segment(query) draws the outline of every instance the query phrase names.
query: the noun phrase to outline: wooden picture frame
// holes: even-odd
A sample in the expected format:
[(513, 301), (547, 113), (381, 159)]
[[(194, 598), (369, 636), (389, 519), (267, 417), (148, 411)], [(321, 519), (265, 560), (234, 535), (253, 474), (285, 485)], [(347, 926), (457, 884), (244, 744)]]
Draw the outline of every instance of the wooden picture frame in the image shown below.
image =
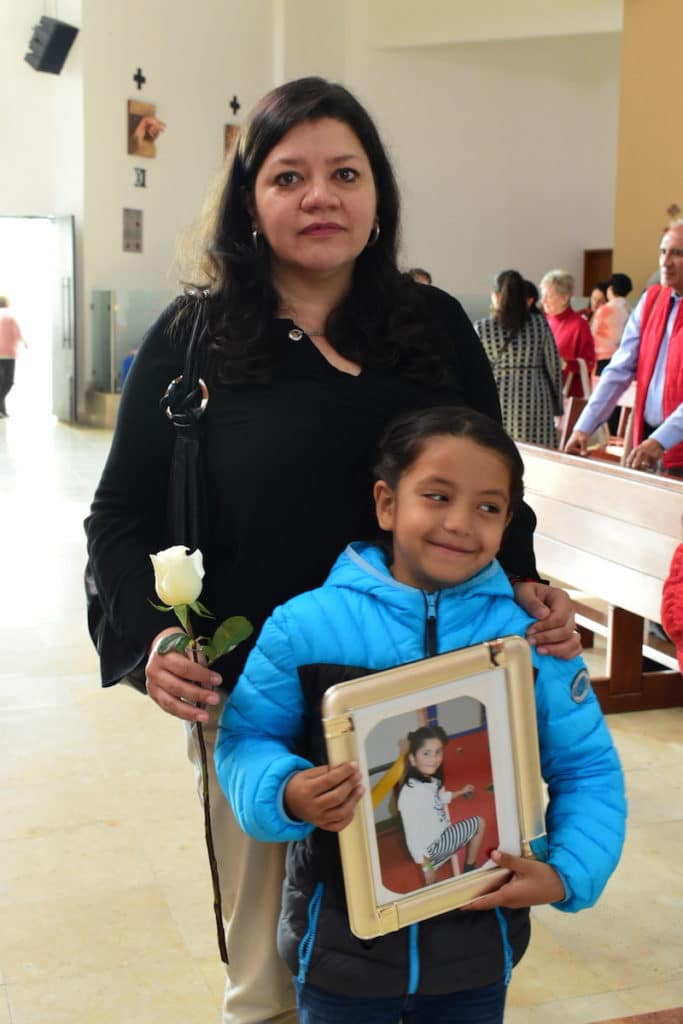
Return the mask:
[(224, 126), (224, 156), (227, 157), (231, 152), (238, 142), (240, 131), (240, 125), (233, 123), (226, 123)]
[(153, 159), (157, 156), (155, 140), (164, 126), (156, 118), (156, 105), (138, 100), (127, 100), (127, 151), (129, 155)]
[[(508, 873), (488, 859), (485, 852), (497, 846), (514, 855), (532, 857), (531, 842), (545, 836), (543, 787), (540, 766), (531, 657), (527, 642), (519, 637), (507, 637), (335, 685), (326, 692), (323, 702), (323, 726), (330, 766), (352, 760), (359, 764), (365, 791), (350, 825), (339, 834), (339, 840), (351, 931), (361, 939), (370, 939), (464, 905), (501, 884)], [(457, 865), (442, 863), (433, 881), (408, 848), (407, 818), (403, 846), (396, 840), (393, 853), (387, 851), (385, 817), (406, 762), (407, 733), (433, 721), (441, 725), (449, 737), (444, 753), (444, 779), (438, 798), (448, 799), (451, 823), (477, 819), (486, 827), (475, 869), (454, 876)], [(469, 740), (478, 733), (476, 745)]]

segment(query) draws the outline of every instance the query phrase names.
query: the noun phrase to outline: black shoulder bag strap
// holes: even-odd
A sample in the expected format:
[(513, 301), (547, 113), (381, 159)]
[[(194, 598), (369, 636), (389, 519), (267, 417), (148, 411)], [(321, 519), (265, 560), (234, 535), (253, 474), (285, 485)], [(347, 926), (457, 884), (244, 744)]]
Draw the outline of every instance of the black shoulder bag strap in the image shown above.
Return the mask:
[(184, 372), (170, 383), (160, 403), (161, 408), (174, 424), (176, 437), (168, 484), (167, 532), (170, 544), (183, 544), (192, 551), (200, 546), (205, 532), (204, 478), (201, 469), (201, 450), (202, 418), (210, 397), (203, 376), (207, 362), (208, 308), (208, 292), (192, 291), (192, 296), (197, 304), (187, 349)]
[[(187, 293), (198, 303), (190, 335), (183, 374), (171, 382), (160, 403), (161, 408), (172, 421), (176, 433), (173, 457), (169, 476), (167, 526), (170, 543), (184, 545), (192, 551), (201, 546), (202, 538), (206, 536), (206, 521), (205, 481), (201, 465), (202, 418), (209, 400), (209, 392), (202, 375), (207, 363), (208, 321), (208, 290), (192, 290)], [(200, 754), (205, 837), (211, 874), (218, 945), (222, 963), (228, 964), (227, 946), (223, 922), (220, 883), (213, 839), (210, 810), (208, 759), (202, 724), (197, 721), (190, 726), (195, 732)]]

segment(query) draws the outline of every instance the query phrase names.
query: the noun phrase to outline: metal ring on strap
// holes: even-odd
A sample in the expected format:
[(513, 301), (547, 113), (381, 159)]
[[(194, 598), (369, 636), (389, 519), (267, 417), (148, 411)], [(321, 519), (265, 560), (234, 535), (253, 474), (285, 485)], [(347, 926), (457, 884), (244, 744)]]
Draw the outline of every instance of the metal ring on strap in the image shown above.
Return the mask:
[[(207, 386), (202, 378), (198, 378), (197, 383), (200, 389), (202, 397), (199, 407), (200, 416), (205, 411), (209, 398), (209, 392)], [(174, 386), (180, 383), (184, 376), (181, 374), (170, 382), (164, 394), (164, 398), (168, 398)], [(173, 419), (173, 413), (167, 403), (164, 411), (169, 419)]]

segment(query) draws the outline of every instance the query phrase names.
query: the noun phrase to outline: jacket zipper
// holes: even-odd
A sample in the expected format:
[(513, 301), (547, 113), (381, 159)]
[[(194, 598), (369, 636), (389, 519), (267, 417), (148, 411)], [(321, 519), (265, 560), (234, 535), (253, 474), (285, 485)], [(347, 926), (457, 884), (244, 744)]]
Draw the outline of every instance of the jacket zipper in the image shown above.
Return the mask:
[[(426, 611), (424, 641), (425, 657), (431, 657), (437, 655), (437, 611), (440, 592), (432, 593), (423, 592)], [(408, 954), (409, 968), (408, 993), (412, 995), (416, 993), (419, 985), (420, 971), (419, 936), (419, 924), (410, 925), (408, 940), (409, 950)]]
[(425, 635), (424, 641), (425, 647), (425, 657), (431, 657), (437, 654), (437, 610), (440, 592), (432, 593), (427, 593), (423, 592), (426, 608)]

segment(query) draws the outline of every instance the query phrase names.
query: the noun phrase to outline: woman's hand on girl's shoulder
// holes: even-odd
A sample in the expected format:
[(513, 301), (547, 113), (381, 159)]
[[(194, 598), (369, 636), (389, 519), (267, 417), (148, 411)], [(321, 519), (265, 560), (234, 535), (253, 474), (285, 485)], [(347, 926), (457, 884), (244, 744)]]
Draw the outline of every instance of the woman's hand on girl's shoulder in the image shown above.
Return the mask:
[(309, 823), (326, 830), (338, 832), (345, 828), (352, 820), (356, 806), (364, 791), (358, 766), (353, 762), (347, 762), (331, 768), (326, 764), (297, 772), (288, 780), (284, 794), (285, 811), (293, 819)]
[(558, 873), (549, 864), (530, 858), (517, 857), (495, 849), (491, 854), (491, 859), (500, 867), (507, 869), (511, 873), (510, 878), (494, 891), (477, 898), (461, 909), (470, 911), (489, 910), (499, 907), (507, 907), (513, 909), (561, 902), (566, 896), (564, 885)]
[(574, 613), (568, 594), (563, 590), (538, 581), (520, 581), (513, 584), (515, 600), (527, 613), (538, 620), (527, 629), (526, 639), (535, 647), (539, 654), (548, 654), (566, 660), (579, 656), (582, 650), (580, 637), (575, 627)]
[(222, 698), (212, 690), (222, 682), (221, 676), (202, 663), (193, 661), (185, 653), (173, 652), (159, 655), (158, 644), (165, 636), (182, 633), (178, 627), (170, 627), (158, 633), (152, 642), (146, 668), (146, 686), (148, 694), (167, 713), (190, 722), (208, 722), (209, 716), (203, 705), (217, 705)]

